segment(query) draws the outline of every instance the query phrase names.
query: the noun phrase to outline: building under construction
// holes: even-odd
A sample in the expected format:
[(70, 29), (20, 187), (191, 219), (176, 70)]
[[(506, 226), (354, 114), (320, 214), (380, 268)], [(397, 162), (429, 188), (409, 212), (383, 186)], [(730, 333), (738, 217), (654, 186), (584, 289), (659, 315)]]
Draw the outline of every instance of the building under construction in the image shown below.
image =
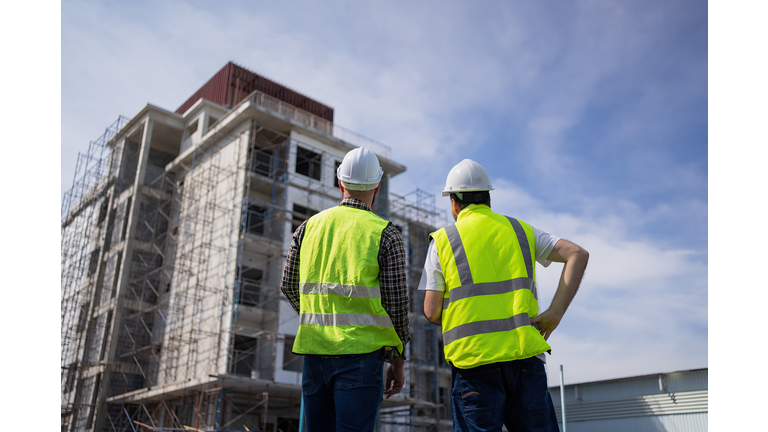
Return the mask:
[(174, 112), (148, 104), (131, 118), (119, 117), (78, 159), (74, 183), (62, 202), (61, 261), (61, 431), (237, 430), (298, 431), (300, 411), (302, 360), (291, 352), (300, 319), (279, 290), (282, 269), (294, 229), (304, 220), (342, 200), (334, 171), (349, 150), (364, 146), (377, 154), (385, 173), (373, 211), (399, 227), (406, 240), (412, 340), (407, 346), (406, 383), (402, 393), (383, 402), (377, 428), (382, 431), (452, 430), (450, 407), (450, 370), (444, 361), (439, 328), (428, 324), (421, 313), (424, 294), (416, 290), (428, 245), (428, 233), (445, 223), (445, 213), (435, 210), (435, 196), (419, 189), (399, 196), (389, 191), (389, 180), (407, 168), (391, 159), (389, 147), (333, 123), (333, 108), (229, 62)]

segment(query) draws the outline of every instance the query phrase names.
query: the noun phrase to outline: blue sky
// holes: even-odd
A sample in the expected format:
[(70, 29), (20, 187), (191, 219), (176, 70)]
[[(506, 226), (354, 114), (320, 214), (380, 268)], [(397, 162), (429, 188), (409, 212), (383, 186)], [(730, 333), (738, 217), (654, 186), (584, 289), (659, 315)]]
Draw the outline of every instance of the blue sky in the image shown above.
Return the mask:
[[(581, 291), (550, 341), (555, 351), (549, 362), (550, 384), (558, 382), (559, 364), (565, 367), (567, 383), (708, 367), (708, 3), (699, 1), (592, 1), (572, 2), (473, 2), (445, 1), (229, 2), (225, 3), (168, 1), (118, 3), (67, 1), (61, 3), (61, 194), (71, 186), (76, 156), (121, 114), (132, 116), (148, 102), (173, 111), (230, 59), (334, 107), (336, 123), (392, 146), (392, 157), (409, 169), (392, 181), (392, 191), (403, 194), (419, 187), (439, 195), (449, 168), (464, 158), (474, 158), (488, 169), (496, 188), (492, 196), (494, 209), (584, 246), (592, 257)], [(555, 291), (560, 266), (537, 270), (545, 308)], [(448, 210), (448, 202), (438, 196), (438, 204)]]

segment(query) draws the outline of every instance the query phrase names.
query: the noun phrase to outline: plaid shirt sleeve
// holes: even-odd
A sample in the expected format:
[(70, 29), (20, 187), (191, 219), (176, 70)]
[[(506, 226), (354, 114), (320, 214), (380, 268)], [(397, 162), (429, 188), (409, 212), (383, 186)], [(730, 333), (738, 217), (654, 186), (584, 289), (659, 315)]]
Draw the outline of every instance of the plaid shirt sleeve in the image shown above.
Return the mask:
[(306, 222), (305, 220), (297, 229), (293, 235), (291, 244), (287, 255), (281, 283), (280, 289), (286, 297), (293, 308), (298, 313), (300, 313), (299, 270), (299, 252)]
[(405, 249), (402, 234), (390, 222), (383, 232), (378, 259), (380, 270), (379, 276), (382, 305), (389, 316), (404, 347), (410, 340), (408, 311), (409, 307), (409, 299), (406, 281)]

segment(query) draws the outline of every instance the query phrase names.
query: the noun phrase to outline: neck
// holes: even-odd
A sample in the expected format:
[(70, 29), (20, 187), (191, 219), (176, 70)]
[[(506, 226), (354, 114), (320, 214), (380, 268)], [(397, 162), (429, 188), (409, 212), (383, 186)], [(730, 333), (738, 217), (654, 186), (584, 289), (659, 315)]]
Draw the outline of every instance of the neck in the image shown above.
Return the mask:
[(350, 198), (355, 199), (361, 201), (367, 205), (371, 208), (374, 200), (375, 196), (372, 192), (365, 194), (355, 194), (355, 196), (351, 195), (345, 190), (343, 195), (343, 199), (347, 199)]

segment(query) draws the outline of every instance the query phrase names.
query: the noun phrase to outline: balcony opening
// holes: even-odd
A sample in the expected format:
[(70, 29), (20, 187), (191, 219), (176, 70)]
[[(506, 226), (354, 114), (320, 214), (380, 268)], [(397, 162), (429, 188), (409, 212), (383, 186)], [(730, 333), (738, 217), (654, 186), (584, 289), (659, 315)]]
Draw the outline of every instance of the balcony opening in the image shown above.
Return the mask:
[(218, 117), (210, 116), (208, 124), (208, 129), (205, 131), (211, 130), (216, 124), (219, 121), (220, 117)]
[(96, 271), (98, 267), (99, 262), (100, 248), (98, 247), (91, 252), (90, 256), (88, 269), (87, 274), (88, 276), (92, 276)]
[(273, 161), (274, 153), (273, 149), (254, 149), (252, 171), (256, 173), (270, 178), (274, 177)]
[(320, 154), (304, 148), (297, 146), (297, 152), (296, 165), (295, 167), (296, 173), (301, 174), (319, 181), (321, 176), (322, 156)]
[(199, 119), (197, 120), (196, 120), (185, 129), (185, 135), (190, 136), (196, 132), (198, 128)]
[(102, 361), (106, 361), (107, 348), (109, 343), (109, 339), (110, 333), (113, 314), (113, 310), (110, 310), (107, 315), (105, 327), (103, 333), (102, 344), (100, 353), (99, 358)]
[(66, 369), (66, 379), (64, 388), (63, 392), (68, 393), (74, 390), (74, 386), (76, 381), (77, 371), (77, 363), (71, 363)]
[(233, 353), (231, 365), (231, 374), (240, 375), (251, 377), (255, 369), (255, 363), (258, 340), (254, 338), (235, 334), (233, 348)]
[(298, 372), (302, 372), (303, 368), (303, 357), (298, 355), (293, 354), (292, 350), (296, 338), (292, 337), (286, 336), (284, 342), (284, 347), (283, 370), (290, 371)]
[(85, 423), (89, 425), (89, 428), (93, 428), (95, 419), (95, 415), (96, 405), (98, 399), (98, 395), (100, 388), (101, 378), (101, 374), (97, 374), (95, 379), (95, 383), (92, 390), (91, 399), (91, 406), (89, 410), (88, 415), (87, 423)]
[(183, 153), (194, 146), (192, 145), (200, 138), (192, 136), (198, 131), (200, 121), (199, 117), (190, 124), (185, 128), (182, 134), (182, 139), (181, 143), (179, 147), (179, 154)]
[(90, 302), (85, 302), (80, 308), (79, 316), (77, 325), (76, 329), (76, 333), (80, 333), (84, 330), (89, 318)]
[(106, 219), (109, 210), (108, 199), (101, 201), (97, 223), (97, 225), (101, 225)]
[(248, 209), (246, 221), (246, 227), (247, 231), (251, 233), (260, 235), (264, 235), (264, 227), (265, 223), (266, 209), (262, 207), (254, 205), (250, 205)]
[(239, 296), (236, 300), (237, 303), (249, 306), (258, 306), (259, 304), (260, 287), (263, 277), (263, 270), (243, 266), (241, 269), (240, 275), (240, 291)]

